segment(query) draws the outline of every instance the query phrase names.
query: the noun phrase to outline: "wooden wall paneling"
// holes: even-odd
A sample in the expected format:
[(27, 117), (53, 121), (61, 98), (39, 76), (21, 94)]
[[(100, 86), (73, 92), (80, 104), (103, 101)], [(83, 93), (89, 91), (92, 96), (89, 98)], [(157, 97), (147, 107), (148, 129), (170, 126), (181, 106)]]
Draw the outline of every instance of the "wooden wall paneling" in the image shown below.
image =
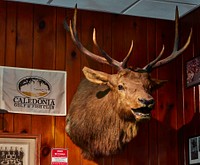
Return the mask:
[(132, 17), (120, 15), (115, 14), (117, 15), (113, 15), (112, 24), (112, 54), (115, 59), (119, 61), (122, 61), (125, 57), (127, 54), (131, 45), (131, 42), (133, 39), (134, 45), (133, 51), (130, 57), (129, 62), (128, 64), (131, 66), (135, 65), (136, 62), (132, 60), (136, 55), (135, 56), (136, 50), (135, 52), (136, 44), (135, 38), (136, 38), (134, 26), (135, 24), (134, 19), (132, 19)]
[[(178, 164), (180, 165), (184, 164), (184, 153), (185, 149), (184, 140), (184, 133), (183, 129), (184, 123), (184, 115), (183, 96), (183, 90), (185, 82), (184, 75), (185, 74), (184, 69), (183, 58), (187, 53), (184, 52), (179, 59), (181, 60), (176, 60), (176, 73), (177, 81), (176, 85), (177, 91), (176, 93), (177, 97), (177, 120), (178, 142)], [(180, 43), (183, 43), (182, 38), (183, 35), (181, 27), (183, 28), (184, 28), (184, 24), (183, 27), (181, 26), (179, 26), (179, 34), (180, 38), (179, 43), (181, 47), (182, 44)], [(185, 40), (184, 41), (185, 43)]]
[[(66, 34), (66, 60), (67, 80), (67, 104), (68, 110), (70, 105), (70, 104), (74, 94), (75, 94), (76, 91), (80, 81), (81, 70), (80, 68), (81, 54), (80, 52), (73, 43), (69, 33), (68, 31)], [(69, 156), (68, 163), (71, 165), (81, 165), (81, 152), (79, 148), (74, 144), (73, 143), (67, 135), (66, 147), (69, 149)], [(73, 15), (74, 11), (69, 9), (67, 9), (67, 21), (69, 24), (69, 20), (73, 18)], [(80, 33), (80, 13), (78, 10), (77, 21), (77, 29), (79, 35)]]
[[(106, 158), (100, 159), (94, 162), (83, 159), (79, 148), (73, 144), (65, 132), (65, 117), (57, 117), (33, 115), (7, 114), (1, 115), (5, 120), (3, 130), (9, 132), (26, 132), (42, 135), (41, 160), (41, 164), (50, 164), (50, 147), (65, 147), (69, 149), (69, 161), (70, 165), (114, 165), (160, 164), (165, 165), (171, 164), (180, 165), (188, 163), (188, 137), (200, 134), (198, 124), (200, 119), (199, 114), (199, 86), (188, 88), (185, 87), (185, 63), (194, 56), (198, 56), (200, 52), (199, 45), (199, 40), (200, 36), (199, 29), (200, 22), (197, 18), (200, 14), (200, 10), (198, 10), (182, 19), (181, 24), (181, 44), (185, 43), (189, 32), (189, 27), (193, 25), (193, 35), (191, 43), (189, 47), (180, 58), (173, 62), (154, 71), (152, 75), (161, 79), (167, 79), (170, 81), (155, 94), (156, 104), (156, 108), (153, 112), (153, 117), (149, 123), (145, 122), (140, 127), (138, 136), (126, 147), (125, 151), (120, 154)], [(63, 28), (62, 22), (67, 13), (68, 18), (72, 18), (73, 10), (52, 7), (11, 2), (0, 1), (0, 30), (1, 34), (0, 39), (0, 64), (8, 66), (27, 67), (41, 69), (46, 69), (67, 70), (67, 105), (69, 108), (70, 103), (80, 81), (81, 77), (83, 77), (82, 68), (86, 65), (92, 68), (109, 72), (112, 70), (109, 66), (98, 64), (87, 58), (74, 46), (69, 35)], [(78, 11), (77, 29), (82, 43), (90, 50), (99, 53), (92, 42), (92, 29), (96, 26), (98, 43), (109, 54), (119, 61), (123, 59), (129, 49), (132, 38), (134, 41), (134, 49), (129, 64), (135, 67), (142, 67), (149, 61), (159, 54), (163, 43), (165, 44), (165, 51), (164, 56), (170, 54), (173, 46), (174, 34), (174, 23), (170, 21), (156, 20), (125, 16), (85, 11)]]
[[(66, 30), (64, 29), (63, 22), (66, 16), (66, 10), (62, 8), (57, 8), (56, 11), (57, 15), (56, 20), (56, 48), (55, 53), (56, 51), (55, 68), (57, 70), (66, 70), (66, 34)], [(66, 141), (65, 124), (65, 117), (55, 117), (55, 147), (58, 148), (64, 148), (65, 146)], [(67, 79), (66, 80), (67, 82)], [(66, 101), (67, 103), (67, 100)], [(66, 105), (67, 107), (67, 104)]]
[[(183, 66), (184, 68), (183, 61), (183, 57), (180, 58), (182, 59), (178, 62), (176, 62), (176, 65), (177, 69), (176, 74), (177, 80), (178, 82), (176, 86), (177, 86), (177, 125), (178, 137), (177, 135), (178, 141), (178, 164), (180, 165), (184, 164), (184, 157), (185, 145), (183, 145), (184, 143), (184, 133), (183, 129), (184, 125), (184, 121), (183, 104), (183, 84), (184, 86), (183, 80), (184, 82), (183, 73)], [(185, 54), (184, 52), (183, 56)]]
[(1, 32), (0, 41), (0, 65), (4, 65), (5, 55), (5, 53), (6, 49), (5, 51), (6, 39), (6, 20), (7, 6), (5, 1), (0, 1), (0, 34)]
[[(189, 125), (193, 119), (196, 111), (195, 106), (195, 87), (186, 88), (186, 83), (185, 81), (184, 88), (184, 99), (183, 97), (184, 103), (184, 116), (185, 124)], [(185, 53), (188, 53), (184, 56), (183, 57), (184, 63), (185, 65), (187, 61), (191, 59), (196, 55), (194, 53), (196, 45), (195, 43), (196, 37), (196, 30), (198, 29), (196, 29), (193, 24), (193, 33), (192, 40), (190, 46), (186, 51)], [(192, 132), (195, 130), (191, 129), (190, 132), (191, 133), (187, 132), (188, 136), (190, 134), (194, 134)], [(187, 33), (185, 31), (184, 29), (184, 33)], [(187, 131), (189, 131), (188, 129)]]
[[(0, 38), (0, 65), (2, 66), (4, 65), (5, 55), (5, 49), (6, 33), (6, 10), (7, 10), (6, 6), (6, 2), (4, 1), (0, 1), (0, 35), (1, 33)], [(5, 121), (4, 116), (3, 114), (0, 114), (0, 131), (4, 131), (4, 125)]]
[[(186, 39), (189, 34), (189, 29), (192, 25), (193, 30), (192, 39), (190, 45), (184, 53), (186, 54), (183, 56), (183, 60), (184, 66), (188, 60), (192, 59), (195, 55), (196, 50), (198, 46), (196, 45), (197, 43), (197, 34), (198, 28), (197, 30), (196, 26), (193, 21), (194, 21), (193, 17), (196, 15), (192, 15), (188, 17), (187, 16), (184, 20), (183, 18), (184, 27), (183, 32), (185, 35), (182, 35), (183, 39), (182, 40), (182, 42), (184, 42), (183, 40), (187, 40)], [(185, 123), (183, 124), (190, 124), (190, 123), (192, 120), (196, 111), (195, 106), (195, 87), (186, 88), (186, 81), (184, 81), (184, 99), (183, 97), (184, 103), (184, 117)], [(183, 67), (184, 71), (186, 71), (185, 68), (184, 69)], [(194, 130), (192, 129), (190, 130), (192, 131)], [(187, 132), (188, 135), (189, 132)]]
[[(186, 70), (185, 66), (187, 61), (194, 55), (193, 50), (194, 52), (194, 37), (196, 36), (194, 28), (191, 42), (189, 46), (183, 54), (182, 57), (182, 74), (181, 72), (182, 80), (182, 87), (181, 85), (182, 91), (182, 98), (180, 98), (180, 102), (182, 103), (182, 111), (178, 116), (178, 122), (180, 122), (179, 131), (178, 129), (179, 149), (179, 163), (180, 165), (184, 164), (188, 164), (188, 138), (192, 133), (189, 132), (193, 131), (193, 125), (190, 124), (194, 115), (194, 105), (192, 100), (194, 100), (193, 89), (191, 88), (186, 88)], [(192, 17), (188, 17), (181, 19), (180, 32), (180, 38), (181, 36), (180, 44), (184, 44), (189, 34), (191, 26), (193, 29), (193, 21)]]
[[(56, 8), (54, 7), (46, 7), (38, 5), (36, 5), (34, 9), (34, 56), (33, 60), (34, 64), (34, 67), (37, 67), (41, 69), (54, 69), (55, 67), (55, 38), (56, 34), (55, 30), (56, 26)], [(41, 56), (44, 59), (42, 60), (41, 61)]]
[[(170, 120), (169, 122), (170, 126), (170, 130), (169, 135), (170, 135), (168, 152), (172, 155), (170, 155), (171, 159), (171, 162), (175, 164), (178, 164), (178, 139), (177, 134), (178, 136), (177, 125), (177, 117), (178, 113), (177, 98), (177, 88), (176, 84), (178, 83), (177, 80), (176, 74), (170, 74), (173, 73), (168, 71), (169, 75), (166, 76), (171, 76), (171, 81), (170, 79), (169, 84), (171, 84), (168, 91), (171, 90), (170, 94), (169, 95), (169, 102), (168, 106), (167, 111), (171, 111), (170, 110), (173, 112), (169, 112), (170, 116)], [(168, 36), (170, 36), (168, 40), (169, 44), (169, 48), (170, 48), (168, 53), (171, 54), (172, 50), (173, 50), (175, 34), (174, 30), (175, 28), (175, 22), (171, 24), (169, 22), (169, 28), (171, 28), (170, 33), (168, 30)], [(176, 62), (179, 62), (180, 64), (181, 57), (179, 56), (170, 63), (169, 66), (165, 66), (170, 68), (170, 66), (176, 69), (177, 65), (176, 66)], [(175, 154), (172, 154), (171, 149), (172, 149)]]
[[(102, 46), (103, 44), (103, 18), (102, 13), (98, 12), (95, 12), (81, 11), (81, 34), (80, 39), (82, 44), (90, 51), (97, 54), (100, 54), (96, 47), (95, 47), (92, 39), (93, 37), (93, 28), (97, 29), (96, 30), (96, 33), (97, 41), (102, 48), (101, 44)], [(81, 60), (82, 58), (81, 65), (81, 71), (84, 66), (87, 66), (93, 69), (97, 70), (101, 70), (102, 66), (102, 64), (87, 57), (86, 55), (82, 54), (81, 55)], [(93, 161), (85, 160), (87, 159), (82, 159), (82, 165), (96, 165), (97, 163)], [(100, 160), (95, 160), (99, 163), (101, 163), (97, 161), (102, 161)], [(102, 49), (104, 49), (103, 47)]]
[[(184, 88), (184, 93), (183, 98), (184, 102), (183, 107), (184, 105), (184, 126), (183, 130), (184, 136), (184, 143), (181, 145), (184, 145), (184, 153), (183, 153), (186, 158), (184, 161), (187, 163), (188, 163), (188, 138), (195, 135), (196, 133), (197, 126), (196, 125), (198, 114), (196, 113), (195, 92), (195, 87), (192, 87), (186, 88), (186, 83), (185, 81)], [(196, 24), (194, 24), (194, 21), (193, 16), (195, 19), (195, 15), (192, 15), (188, 17), (184, 19), (183, 18), (184, 26), (187, 27), (183, 29), (183, 31), (186, 35), (188, 32), (188, 26), (191, 26), (192, 24), (193, 32), (192, 40), (190, 46), (186, 51), (186, 56), (183, 56), (184, 64), (186, 64), (186, 62), (194, 57), (197, 48), (196, 42), (197, 38), (197, 31)], [(183, 37), (183, 41), (185, 38), (186, 37)]]
[[(99, 45), (103, 50), (104, 48), (102, 47), (103, 43), (103, 18), (102, 13), (98, 12), (95, 12), (81, 11), (81, 32), (80, 39), (82, 44), (90, 51), (96, 54), (101, 56), (101, 54), (96, 47), (93, 42), (93, 31), (94, 27), (96, 29), (96, 33), (97, 41)], [(97, 70), (101, 70), (102, 66), (102, 64), (97, 62), (93, 60), (87, 56), (83, 54), (81, 54), (81, 60), (82, 58), (81, 65), (81, 69), (85, 66), (87, 66), (93, 69)]]
[(188, 104), (186, 100), (190, 100), (189, 102), (193, 103), (194, 97), (193, 90), (191, 87), (190, 89), (186, 87), (186, 63), (188, 59), (193, 58), (191, 57), (195, 54), (192, 52), (198, 49), (194, 49), (194, 36), (196, 40), (196, 34), (195, 34), (197, 29), (195, 28), (194, 27), (193, 19), (195, 18), (194, 15), (192, 17), (188, 16), (185, 18), (181, 19), (179, 28), (180, 30), (180, 45), (182, 46), (186, 41), (189, 35), (191, 27), (193, 28), (193, 33), (191, 41), (189, 46), (186, 50), (181, 56), (181, 61), (177, 62), (177, 63), (176, 67), (181, 68), (181, 70), (177, 72), (178, 83), (177, 84), (177, 95), (178, 100), (177, 101), (179, 106), (178, 110), (178, 136), (179, 142), (178, 140), (179, 147), (178, 145), (179, 153), (178, 151), (179, 159), (179, 164), (187, 164), (188, 162), (188, 137), (192, 134), (194, 126), (189, 123), (193, 122), (194, 123), (193, 119), (194, 117), (194, 110), (195, 104), (190, 104), (190, 107)]
[(30, 68), (32, 67), (33, 59), (32, 61), (33, 53), (33, 5), (29, 4), (18, 3), (17, 6), (17, 27), (16, 46), (16, 66), (19, 67), (25, 67)]
[[(152, 116), (150, 121), (149, 122), (149, 132), (148, 141), (149, 151), (148, 149), (149, 154), (148, 158), (149, 164), (155, 165), (158, 164), (158, 156), (157, 141), (158, 143), (157, 135), (158, 131), (157, 133), (158, 122), (156, 118), (159, 110), (157, 107), (158, 101), (158, 97), (157, 95), (158, 91), (156, 91), (151, 95), (154, 97), (155, 101), (155, 107), (152, 111)], [(154, 19), (148, 19), (147, 22), (147, 46), (148, 62), (150, 62), (154, 60), (158, 55), (160, 53), (156, 52), (156, 20)], [(157, 70), (156, 70), (151, 73), (152, 78), (157, 79), (158, 79), (157, 74)]]
[[(16, 23), (16, 3), (8, 2), (7, 3), (7, 11), (6, 15), (7, 17), (6, 34), (6, 52), (5, 65), (8, 66), (15, 66), (16, 58)], [(5, 130), (3, 131), (9, 132), (13, 132), (13, 125), (14, 127), (13, 118), (14, 114), (6, 114), (4, 115), (5, 123)]]
[[(167, 79), (168, 81), (158, 92), (158, 109), (159, 107), (158, 116), (159, 123), (158, 126), (158, 146), (159, 158), (158, 162), (163, 165), (172, 164), (177, 164), (177, 159), (178, 161), (177, 154), (177, 134), (176, 130), (177, 124), (177, 116), (176, 93), (176, 77), (172, 69), (170, 68), (174, 68), (174, 66), (175, 62), (174, 61), (158, 69), (159, 80), (160, 79)], [(161, 49), (163, 43), (165, 46), (165, 52), (163, 56), (165, 57), (171, 54), (171, 53), (173, 49), (174, 33), (174, 26), (173, 22), (167, 21), (160, 21), (157, 25), (157, 43), (158, 53)]]
[[(32, 60), (33, 40), (33, 5), (27, 4), (23, 4), (19, 3), (18, 5), (17, 3), (17, 27), (16, 46), (16, 66), (19, 67), (32, 68)], [(31, 115), (19, 114), (14, 114), (14, 132), (21, 133), (19, 132), (27, 133), (31, 133)]]
[(16, 15), (16, 3), (8, 2), (7, 3), (7, 18), (6, 35), (6, 59), (5, 64), (8, 66), (15, 66), (16, 64), (15, 54), (16, 48), (16, 24), (17, 20)]
[[(188, 127), (186, 122), (185, 109), (187, 107), (187, 103), (185, 103), (185, 96), (190, 98), (193, 98), (192, 89), (188, 94), (188, 90), (186, 95), (185, 95), (186, 87), (186, 70), (185, 66), (186, 64), (186, 60), (184, 59), (188, 59), (188, 57), (192, 55), (193, 43), (193, 36), (191, 42), (189, 46), (186, 50), (181, 56), (180, 61), (177, 61), (176, 66), (176, 68), (177, 72), (176, 72), (178, 84), (177, 82), (177, 97), (178, 113), (177, 117), (178, 141), (178, 156), (179, 160), (178, 164), (182, 165), (183, 164), (188, 164), (187, 158), (188, 152), (187, 154), (188, 148), (188, 134), (186, 130), (188, 129), (187, 127)], [(181, 19), (179, 27), (180, 45), (181, 46), (185, 43), (189, 35), (190, 29), (192, 26), (191, 21), (192, 23), (191, 19), (192, 18), (188, 19), (190, 23), (183, 23), (185, 19)], [(189, 118), (192, 119), (192, 117), (190, 114)], [(191, 130), (191, 128), (189, 128), (189, 130)]]
[[(46, 7), (38, 5), (37, 4), (34, 8), (34, 42), (33, 67), (39, 69), (55, 69), (55, 48), (56, 38), (55, 40), (56, 32), (56, 9), (53, 7)], [(55, 117), (51, 116), (45, 116), (33, 115), (32, 118), (32, 133), (37, 134), (41, 134), (42, 139), (41, 140), (42, 144), (41, 149), (41, 164), (50, 164), (50, 151), (51, 147), (54, 147), (55, 143), (54, 139), (55, 137)]]
[[(159, 154), (157, 159), (159, 165), (163, 163), (162, 161), (166, 158), (166, 148), (165, 146), (161, 146), (162, 144), (163, 139), (165, 139), (165, 134), (160, 133), (160, 130), (162, 130), (161, 126), (162, 122), (161, 114), (163, 114), (163, 101), (161, 104), (161, 99), (159, 98), (162, 98), (164, 94), (160, 92), (161, 90), (160, 88), (157, 92), (157, 96), (158, 96), (156, 101), (157, 113), (156, 119), (158, 120), (157, 133), (157, 148), (157, 152), (160, 153), (161, 153), (161, 155), (164, 155), (163, 152), (165, 152), (165, 158), (161, 157), (160, 154)], [(164, 26), (158, 26), (160, 25), (157, 20), (156, 23), (156, 52), (159, 53), (162, 47), (162, 44), (164, 44), (162, 38), (162, 30)], [(157, 69), (158, 79), (162, 79), (159, 76), (160, 71), (161, 73), (160, 69)], [(164, 131), (167, 129), (165, 128), (163, 131)], [(164, 88), (163, 86), (162, 88)], [(165, 46), (166, 48), (166, 45)], [(168, 80), (168, 77), (167, 78)]]

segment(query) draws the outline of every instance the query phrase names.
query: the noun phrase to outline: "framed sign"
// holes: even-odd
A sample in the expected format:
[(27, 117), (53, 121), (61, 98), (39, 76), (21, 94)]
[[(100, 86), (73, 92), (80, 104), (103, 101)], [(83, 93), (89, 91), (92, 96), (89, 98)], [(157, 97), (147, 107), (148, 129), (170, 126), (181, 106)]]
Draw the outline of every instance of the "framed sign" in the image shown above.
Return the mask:
[(200, 82), (200, 56), (196, 57), (188, 61), (187, 60), (186, 67), (186, 75), (187, 79), (186, 86), (188, 87), (199, 84)]
[(197, 137), (193, 137), (189, 138), (189, 165), (195, 164), (199, 164), (200, 162), (200, 136), (195, 136)]
[(51, 151), (51, 165), (68, 165), (68, 149), (60, 148), (52, 148)]
[(0, 164), (6, 164), (25, 165), (40, 165), (40, 149), (41, 137), (38, 135), (18, 134), (0, 134)]

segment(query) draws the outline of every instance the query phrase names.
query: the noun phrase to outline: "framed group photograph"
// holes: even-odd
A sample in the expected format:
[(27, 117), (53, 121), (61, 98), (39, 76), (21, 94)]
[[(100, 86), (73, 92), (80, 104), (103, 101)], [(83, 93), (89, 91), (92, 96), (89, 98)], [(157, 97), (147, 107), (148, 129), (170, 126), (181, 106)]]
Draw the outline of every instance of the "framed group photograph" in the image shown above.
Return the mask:
[(7, 165), (7, 164), (12, 165), (39, 165), (40, 163), (40, 149), (41, 137), (38, 135), (18, 134), (0, 134), (0, 164)]
[(189, 165), (195, 164), (199, 164), (200, 162), (200, 136), (197, 136), (189, 138)]
[(186, 67), (186, 78), (187, 76), (186, 86), (189, 87), (199, 84), (200, 84), (200, 56), (196, 57), (188, 61), (187, 60)]

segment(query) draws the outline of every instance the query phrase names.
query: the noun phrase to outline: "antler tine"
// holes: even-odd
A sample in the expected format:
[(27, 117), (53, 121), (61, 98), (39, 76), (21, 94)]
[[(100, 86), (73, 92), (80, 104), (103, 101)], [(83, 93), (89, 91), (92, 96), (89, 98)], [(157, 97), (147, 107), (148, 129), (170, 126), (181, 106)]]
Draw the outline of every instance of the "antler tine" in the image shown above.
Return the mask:
[(153, 66), (159, 61), (162, 56), (164, 52), (165, 47), (164, 44), (160, 53), (155, 60), (154, 60), (144, 67), (143, 70), (146, 70), (147, 72), (151, 72), (152, 68), (152, 66)]
[(73, 21), (70, 20), (70, 24), (68, 25), (65, 19), (64, 22), (64, 26), (66, 30), (70, 32), (71, 37), (74, 43), (79, 49), (81, 52), (88, 56), (92, 59), (101, 63), (107, 64), (110, 65), (105, 58), (102, 57), (91, 52), (83, 46), (79, 40), (78, 34), (77, 33), (76, 26), (77, 10), (77, 6), (76, 4), (74, 14)]
[(96, 37), (96, 31), (94, 27), (93, 32), (93, 41), (95, 45), (99, 50), (101, 53), (107, 60), (110, 64), (111, 65), (115, 67), (119, 70), (126, 68), (127, 68), (127, 63), (131, 54), (133, 47), (133, 42), (132, 40), (131, 45), (127, 55), (122, 62), (119, 62), (113, 59), (102, 49), (100, 47), (97, 42)]
[(70, 19), (70, 24), (68, 25), (65, 19), (64, 22), (64, 27), (68, 32), (69, 30), (72, 39), (74, 43), (79, 49), (81, 52), (88, 56), (92, 59), (101, 63), (107, 64), (111, 66), (114, 66), (117, 70), (121, 70), (125, 68), (126, 68), (127, 60), (128, 60), (132, 50), (133, 44), (134, 43), (132, 43), (129, 51), (127, 56), (126, 57), (123, 61), (124, 62), (120, 62), (113, 59), (102, 49), (101, 49), (97, 43), (96, 38), (96, 32), (94, 28), (93, 33), (93, 41), (95, 45), (99, 50), (103, 57), (100, 56), (91, 52), (82, 45), (79, 39), (76, 28), (77, 12), (77, 6), (76, 4), (73, 18), (72, 22)]
[(133, 39), (131, 42), (131, 45), (127, 55), (122, 62), (121, 66), (122, 64), (122, 68), (127, 68), (127, 63), (130, 57), (131, 53), (133, 49)]
[(178, 22), (179, 16), (178, 7), (176, 7), (175, 25), (175, 34), (174, 47), (172, 53), (167, 57), (159, 61), (158, 62), (158, 57), (161, 58), (158, 56), (156, 60), (152, 62), (143, 68), (147, 70), (147, 72), (153, 70), (151, 69), (156, 68), (168, 63), (174, 59), (184, 51), (188, 46), (190, 42), (192, 34), (192, 27), (186, 43), (185, 44), (182, 48), (178, 50), (178, 42), (179, 38), (178, 31)]
[(96, 31), (94, 27), (93, 32), (93, 41), (95, 45), (101, 53), (106, 59), (111, 66), (113, 66), (119, 70), (123, 69), (123, 68), (120, 62), (117, 61), (112, 58), (102, 49), (100, 47), (97, 42), (96, 37)]

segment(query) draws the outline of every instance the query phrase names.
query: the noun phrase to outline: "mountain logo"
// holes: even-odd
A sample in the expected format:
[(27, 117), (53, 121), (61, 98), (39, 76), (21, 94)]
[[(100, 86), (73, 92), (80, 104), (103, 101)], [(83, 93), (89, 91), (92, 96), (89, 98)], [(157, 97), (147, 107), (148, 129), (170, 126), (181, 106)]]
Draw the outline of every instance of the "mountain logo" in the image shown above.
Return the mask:
[(30, 97), (34, 97), (38, 98), (47, 96), (51, 91), (51, 87), (50, 83), (46, 80), (40, 77), (34, 76), (26, 76), (28, 77), (24, 77), (18, 81), (17, 86), (17, 88), (19, 92), (20, 93), (25, 96)]

